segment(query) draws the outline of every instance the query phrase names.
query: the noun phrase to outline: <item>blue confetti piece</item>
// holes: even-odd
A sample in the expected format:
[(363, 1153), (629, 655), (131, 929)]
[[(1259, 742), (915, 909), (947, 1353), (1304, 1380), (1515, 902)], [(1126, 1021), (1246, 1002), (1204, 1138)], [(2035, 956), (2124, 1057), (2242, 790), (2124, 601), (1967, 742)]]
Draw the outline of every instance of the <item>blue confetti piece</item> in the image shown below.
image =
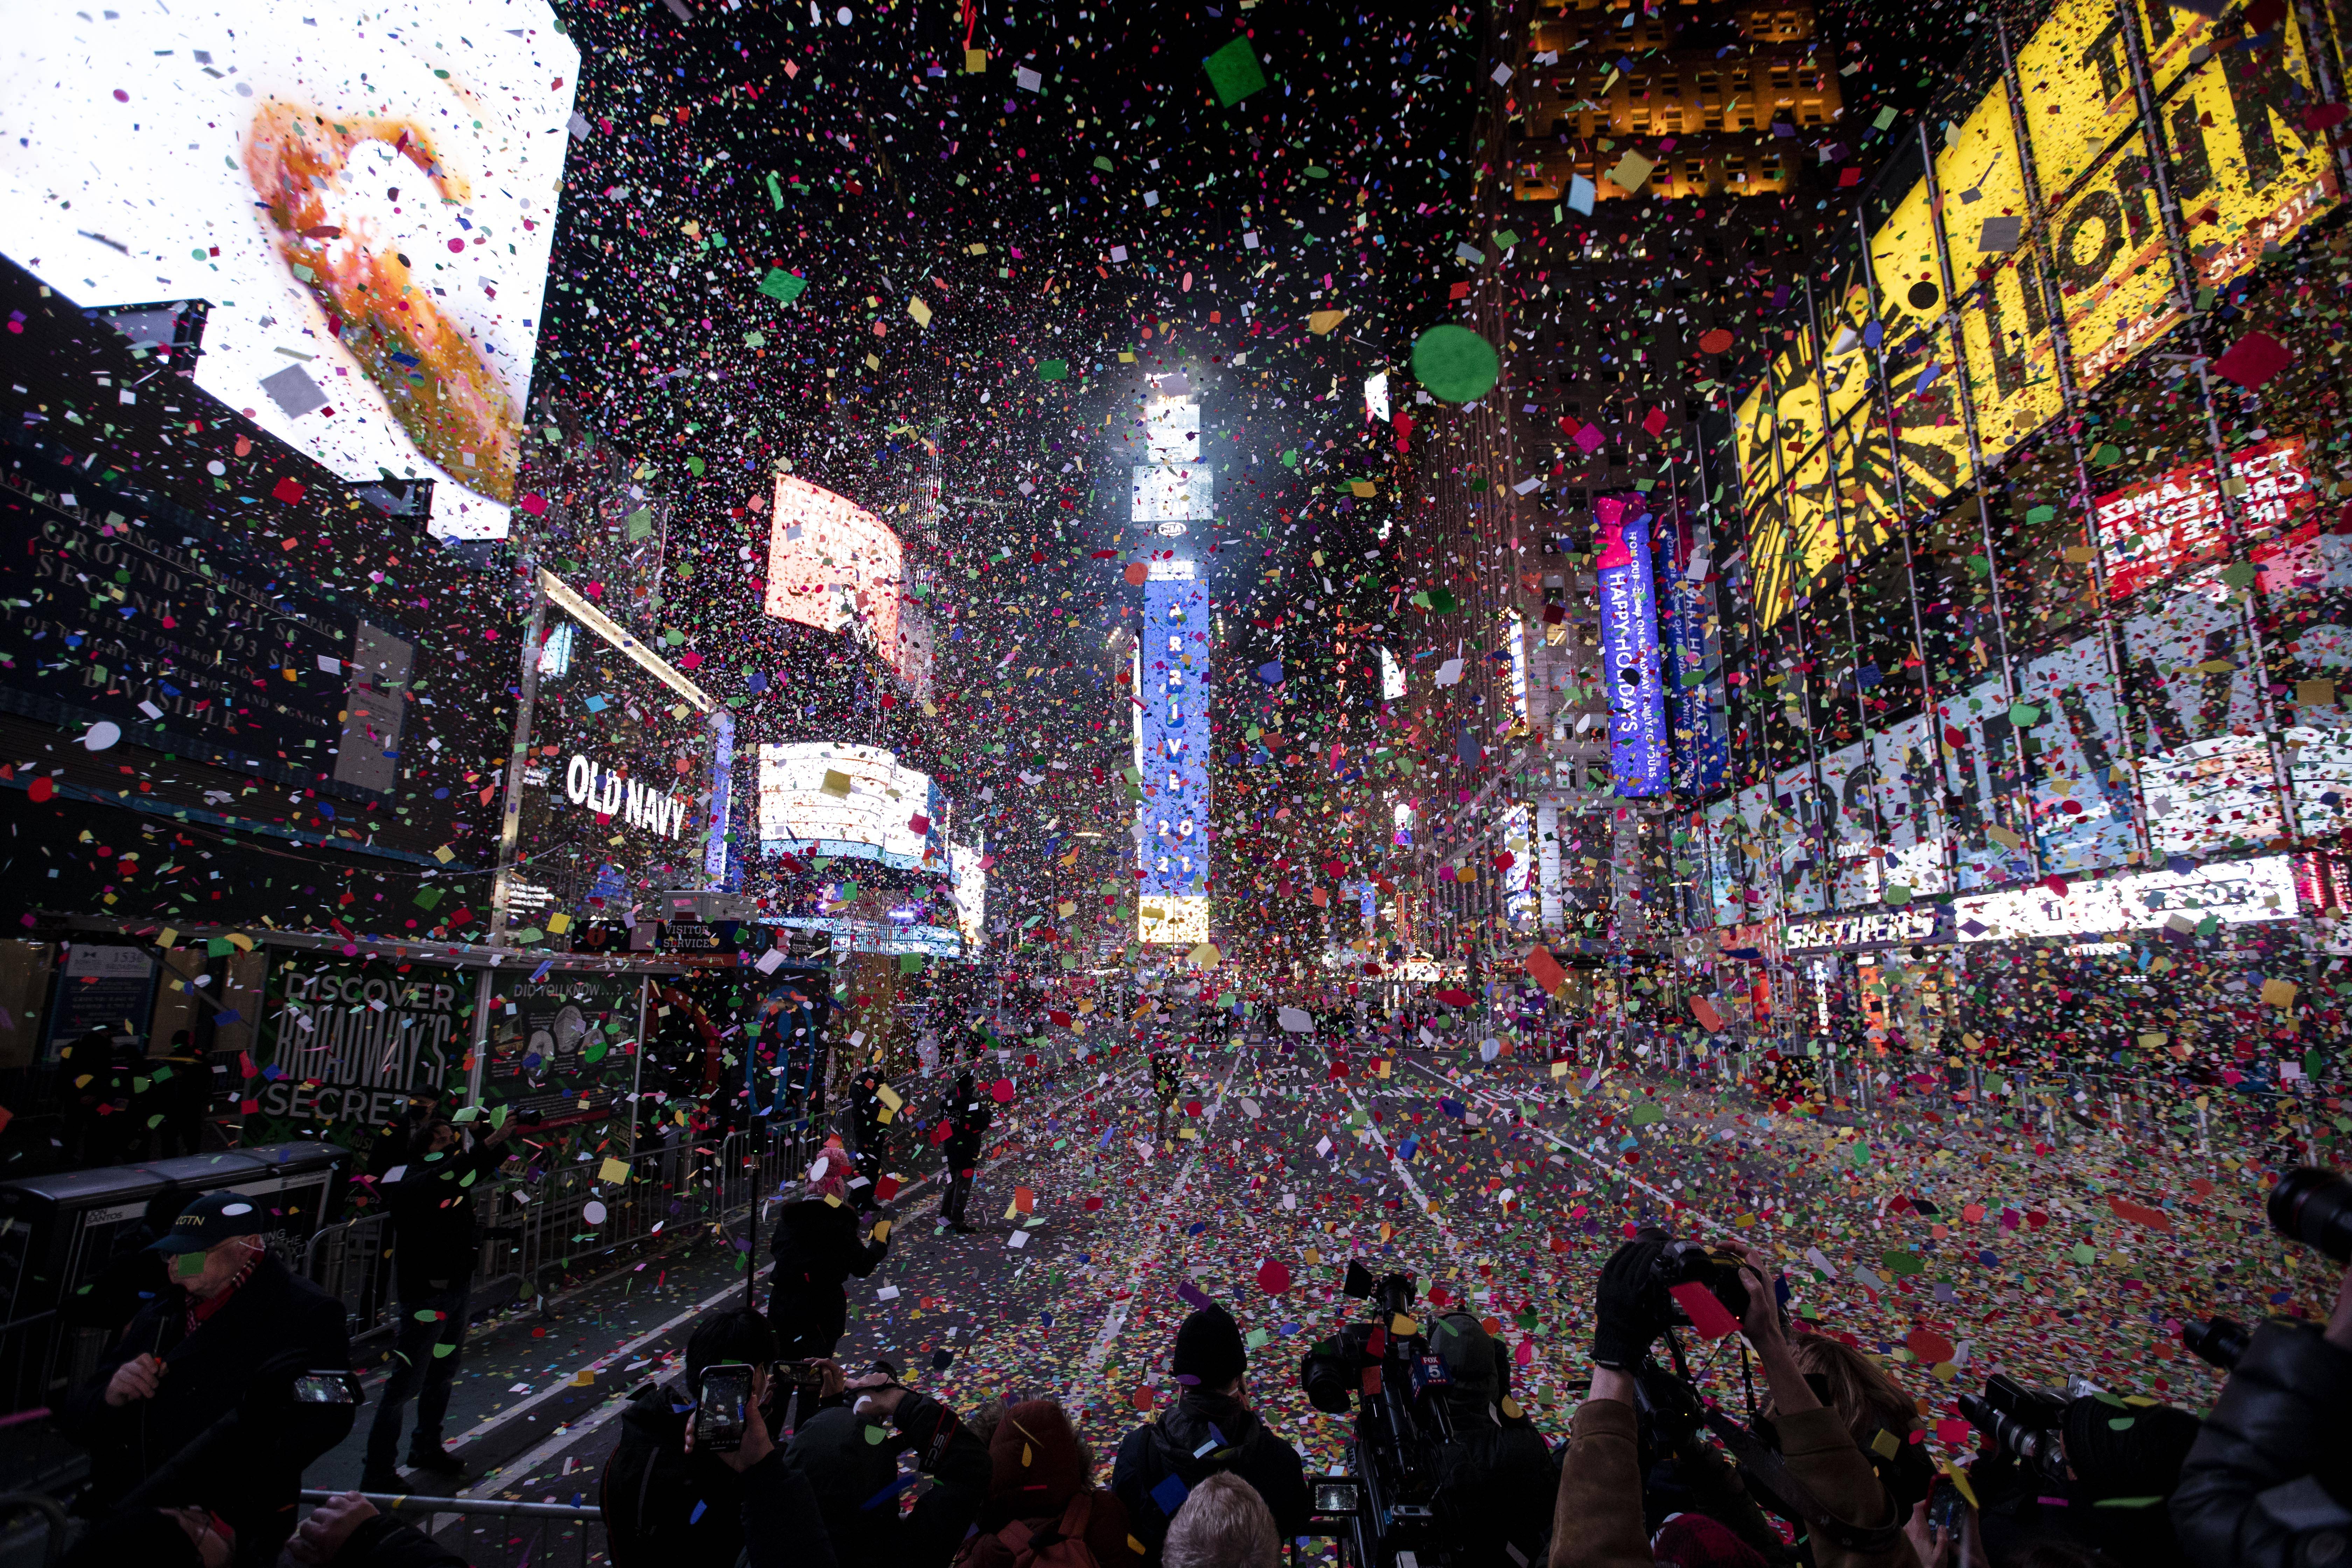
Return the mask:
[(708, 1510), (707, 1501), (698, 1500), (689, 1516), (689, 1524), (698, 1523)]
[(1171, 1521), (1189, 1495), (1189, 1489), (1180, 1477), (1171, 1473), (1150, 1492), (1150, 1497)]
[(553, 968), (552, 959), (543, 961), (530, 977), (531, 983), (538, 983), (544, 980)]
[(896, 1476), (893, 1480), (860, 1505), (861, 1510), (871, 1510), (895, 1499), (917, 1483), (921, 1478), (920, 1471), (905, 1471)]

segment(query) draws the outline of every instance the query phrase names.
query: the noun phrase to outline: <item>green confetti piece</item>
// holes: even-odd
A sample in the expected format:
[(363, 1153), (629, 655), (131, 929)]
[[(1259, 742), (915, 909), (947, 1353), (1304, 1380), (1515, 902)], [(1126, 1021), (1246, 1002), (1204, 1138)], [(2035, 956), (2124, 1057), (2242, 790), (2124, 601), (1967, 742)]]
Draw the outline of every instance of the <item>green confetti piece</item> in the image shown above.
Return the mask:
[(790, 304), (803, 293), (806, 286), (806, 279), (781, 268), (772, 268), (765, 276), (759, 286), (761, 291), (782, 304)]
[(1230, 107), (1268, 86), (1266, 76), (1247, 36), (1238, 36), (1203, 59), (1202, 66), (1222, 106)]

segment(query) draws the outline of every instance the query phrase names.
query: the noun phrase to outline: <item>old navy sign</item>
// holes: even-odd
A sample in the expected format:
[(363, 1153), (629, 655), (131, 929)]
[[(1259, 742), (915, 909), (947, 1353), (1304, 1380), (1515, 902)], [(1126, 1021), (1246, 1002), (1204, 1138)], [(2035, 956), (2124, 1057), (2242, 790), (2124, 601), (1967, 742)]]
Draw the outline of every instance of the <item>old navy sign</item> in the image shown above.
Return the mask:
[(680, 837), (690, 811), (688, 803), (639, 780), (622, 775), (577, 752), (570, 759), (565, 776), (565, 795), (573, 805), (583, 805), (604, 816), (621, 818), (626, 825), (673, 839)]
[(1877, 948), (1952, 942), (1953, 934), (1948, 904), (1923, 903), (1896, 909), (1883, 909), (1789, 921), (1782, 942), (1783, 952), (1864, 951)]
[(1611, 764), (1615, 794), (1624, 797), (1654, 796), (1667, 788), (1668, 752), (1648, 514), (1619, 498), (1602, 497), (1594, 505), (1601, 533), (1601, 551), (1597, 563), (1603, 648), (1603, 668), (1610, 701)]

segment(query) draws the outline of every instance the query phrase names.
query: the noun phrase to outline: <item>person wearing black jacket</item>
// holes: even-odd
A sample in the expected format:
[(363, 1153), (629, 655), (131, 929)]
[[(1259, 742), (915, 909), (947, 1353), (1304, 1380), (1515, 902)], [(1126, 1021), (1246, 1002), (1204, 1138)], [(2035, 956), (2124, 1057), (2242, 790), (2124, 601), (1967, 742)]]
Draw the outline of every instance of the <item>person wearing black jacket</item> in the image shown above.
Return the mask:
[(941, 1219), (958, 1234), (971, 1234), (965, 1220), (978, 1162), (992, 1116), (992, 1104), (976, 1087), (973, 1072), (967, 1068), (958, 1073), (943, 1119), (949, 1130), (943, 1151), (948, 1163), (949, 1184), (939, 1208)]
[[(949, 1409), (926, 1394), (903, 1386), (884, 1371), (850, 1380), (846, 1387), (855, 1405), (830, 1405), (802, 1421), (787, 1446), (787, 1458), (813, 1486), (831, 1547), (843, 1562), (866, 1568), (935, 1568), (949, 1562), (989, 1497), (992, 1465), (987, 1446)], [(894, 1491), (900, 1452), (910, 1451), (931, 1485), (903, 1517)]]
[(352, 1360), (343, 1306), (278, 1262), (261, 1239), (267, 1217), (256, 1200), (218, 1190), (195, 1198), (153, 1247), (174, 1264), (173, 1286), (146, 1302), (93, 1373), (64, 1403), (59, 1426), (92, 1455), (89, 1508), (201, 1504), (235, 1527), (241, 1560), (267, 1563), (290, 1532), (302, 1470), (348, 1435), (354, 1413), (349, 1405), (296, 1404), (289, 1397), (294, 1372), (347, 1372)]
[(705, 1372), (711, 1366), (740, 1364), (753, 1367), (751, 1405), (761, 1405), (770, 1365), (777, 1359), (777, 1342), (766, 1318), (753, 1308), (739, 1307), (698, 1320), (688, 1338), (683, 1381), (649, 1386), (634, 1396), (621, 1416), (621, 1436), (602, 1474), (599, 1497), (614, 1568), (732, 1568), (745, 1545), (744, 1508), (752, 1478), (737, 1455), (693, 1451), (688, 1441), (700, 1397)]
[(1444, 1397), (1454, 1436), (1437, 1453), (1441, 1518), (1463, 1550), (1455, 1561), (1474, 1568), (1508, 1568), (1516, 1563), (1541, 1561), (1545, 1538), (1549, 1533), (1555, 1486), (1552, 1456), (1543, 1437), (1510, 1395), (1507, 1353), (1473, 1314), (1456, 1310), (1433, 1319), (1428, 1335), (1449, 1375)]
[(413, 1092), (393, 1117), (375, 1130), (364, 1174), (381, 1184), (385, 1182), (391, 1172), (406, 1164), (416, 1128), (439, 1115), (439, 1089), (429, 1084)]
[(1159, 1565), (1170, 1523), (1190, 1490), (1213, 1473), (1228, 1472), (1247, 1482), (1267, 1504), (1282, 1539), (1297, 1537), (1308, 1524), (1309, 1494), (1298, 1450), (1272, 1433), (1245, 1402), (1246, 1350), (1237, 1323), (1223, 1309), (1212, 1305), (1192, 1312), (1179, 1328), (1172, 1360), (1173, 1373), (1185, 1385), (1181, 1400), (1157, 1422), (1145, 1423), (1128, 1433), (1115, 1458), (1110, 1488), (1126, 1508), (1131, 1532), (1141, 1542), (1149, 1568)]
[(2289, 1568), (2342, 1561), (2352, 1543), (2352, 1443), (2347, 1439), (2342, 1413), (2352, 1404), (2352, 1270), (2347, 1270), (2326, 1327), (2273, 1320), (2257, 1327), (2190, 1448), (2168, 1502), (2172, 1523), (2189, 1561), (2255, 1568)]
[(811, 1170), (802, 1198), (782, 1205), (771, 1246), (774, 1262), (768, 1317), (784, 1359), (830, 1358), (845, 1331), (847, 1298), (844, 1283), (848, 1277), (869, 1277), (887, 1254), (890, 1223), (886, 1217), (864, 1233), (858, 1212), (844, 1199), (848, 1161), (837, 1146), (828, 1145)]
[(473, 1199), (488, 1187), (487, 1179), (507, 1156), (503, 1145), (516, 1124), (508, 1120), (468, 1150), (459, 1147), (459, 1134), (447, 1118), (425, 1119), (412, 1135), (409, 1161), (388, 1187), (394, 1234), (394, 1282), (399, 1307), (393, 1373), (381, 1391), (377, 1410), (370, 1427), (362, 1472), (363, 1489), (378, 1493), (408, 1491), (394, 1465), (404, 1405), (417, 1397), (417, 1422), (407, 1456), (410, 1466), (455, 1480), (465, 1474), (463, 1464), (442, 1447), (442, 1427), (467, 1325), (471, 1277), (479, 1251)]

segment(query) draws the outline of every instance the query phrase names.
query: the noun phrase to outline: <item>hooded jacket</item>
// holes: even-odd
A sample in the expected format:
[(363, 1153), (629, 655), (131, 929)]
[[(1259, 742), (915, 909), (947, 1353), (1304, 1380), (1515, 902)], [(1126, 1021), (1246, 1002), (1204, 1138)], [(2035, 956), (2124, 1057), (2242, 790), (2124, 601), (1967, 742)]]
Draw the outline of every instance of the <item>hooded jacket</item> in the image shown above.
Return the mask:
[(404, 1303), (420, 1300), (469, 1279), (478, 1261), (481, 1244), (476, 1226), (474, 1198), (491, 1190), (489, 1177), (511, 1152), (506, 1145), (482, 1142), (467, 1151), (454, 1147), (437, 1155), (410, 1161), (401, 1180), (390, 1187), (387, 1203), (394, 1230), (394, 1260), (397, 1293)]
[(1029, 1401), (1013, 1405), (998, 1424), (989, 1446), (991, 1470), (988, 1500), (955, 1562), (974, 1568), (1014, 1568), (1025, 1546), (1034, 1550), (1042, 1537), (1080, 1538), (1101, 1568), (1139, 1568), (1144, 1557), (1131, 1542), (1128, 1512), (1115, 1493), (1093, 1489), (1081, 1446), (1065, 1411), (1053, 1401)]
[(791, 1342), (803, 1337), (838, 1339), (846, 1330), (846, 1278), (870, 1276), (887, 1254), (888, 1241), (866, 1240), (858, 1212), (847, 1205), (819, 1198), (803, 1198), (782, 1206), (771, 1245), (774, 1262), (769, 1318), (780, 1338)]
[(1292, 1539), (1306, 1531), (1311, 1508), (1303, 1462), (1297, 1449), (1272, 1433), (1255, 1412), (1232, 1396), (1190, 1388), (1160, 1420), (1137, 1426), (1123, 1439), (1114, 1462), (1111, 1489), (1124, 1505), (1133, 1534), (1143, 1544), (1146, 1563), (1157, 1568), (1174, 1510), (1163, 1508), (1156, 1493), (1172, 1475), (1188, 1493), (1214, 1473), (1228, 1472), (1251, 1485), (1272, 1513), (1279, 1539)]
[[(821, 1409), (803, 1421), (788, 1447), (789, 1458), (810, 1480), (832, 1549), (843, 1562), (866, 1568), (938, 1568), (948, 1562), (989, 1494), (990, 1452), (953, 1413), (926, 1395), (910, 1391), (902, 1398), (884, 1436), (873, 1441), (872, 1424), (843, 1405)], [(896, 1483), (898, 1454), (910, 1450), (931, 1484), (902, 1518)]]

